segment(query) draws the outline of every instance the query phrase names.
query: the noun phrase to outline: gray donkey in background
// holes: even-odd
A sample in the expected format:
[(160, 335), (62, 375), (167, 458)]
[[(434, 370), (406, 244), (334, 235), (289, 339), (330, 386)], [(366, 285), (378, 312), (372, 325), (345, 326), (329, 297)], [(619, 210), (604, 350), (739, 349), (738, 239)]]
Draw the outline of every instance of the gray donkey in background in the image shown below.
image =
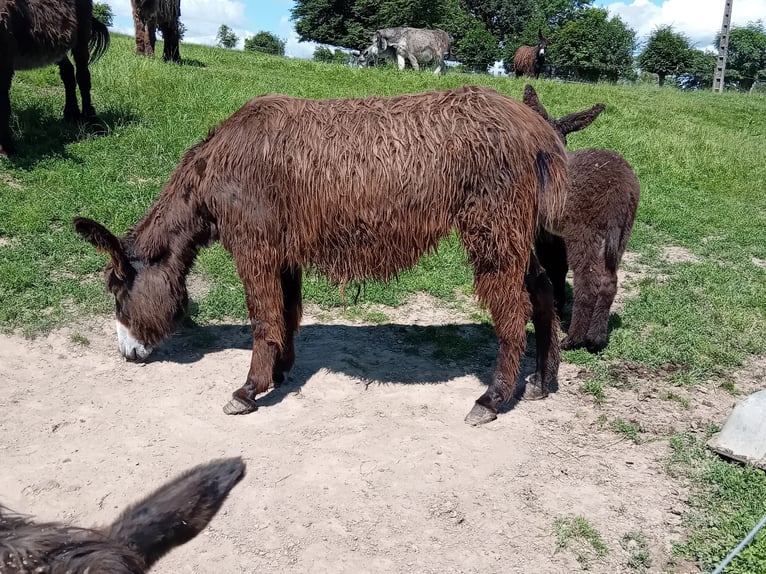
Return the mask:
[(449, 53), (451, 44), (450, 36), (442, 29), (424, 29), (404, 27), (378, 29), (373, 35), (372, 44), (359, 55), (359, 66), (366, 66), (378, 59), (397, 59), (398, 69), (403, 70), (408, 62), (414, 70), (419, 70), (421, 64), (435, 64), (434, 74), (443, 73), (445, 55)]

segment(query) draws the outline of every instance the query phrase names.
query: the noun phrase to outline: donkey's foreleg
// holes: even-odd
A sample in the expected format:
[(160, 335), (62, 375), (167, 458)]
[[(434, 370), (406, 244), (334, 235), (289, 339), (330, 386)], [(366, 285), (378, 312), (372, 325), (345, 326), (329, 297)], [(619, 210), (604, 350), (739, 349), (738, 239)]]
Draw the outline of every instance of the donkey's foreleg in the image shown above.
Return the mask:
[(10, 127), (11, 106), (10, 101), (10, 90), (14, 71), (7, 61), (4, 66), (0, 61), (0, 157), (6, 157), (14, 153), (14, 149), (12, 139)]
[(244, 286), (253, 338), (253, 347), (250, 367), (245, 384), (234, 392), (231, 400), (224, 407), (225, 414), (245, 414), (255, 411), (257, 407), (255, 400), (257, 395), (266, 392), (271, 386), (277, 358), (281, 352), (285, 337), (285, 323), (283, 313), (283, 299), (279, 267), (274, 267), (264, 264), (259, 273), (260, 262), (255, 263), (233, 254)]
[(498, 408), (513, 395), (520, 366), (520, 359), (526, 345), (526, 323), (531, 311), (530, 301), (524, 285), (524, 274), (526, 262), (519, 257), (509, 262), (506, 269), (502, 271), (495, 269), (487, 273), (477, 273), (475, 284), (477, 297), (488, 303), (499, 343), (498, 359), (488, 389), (477, 401), (466, 417), (466, 422), (475, 426), (495, 420)]
[(59, 70), (59, 74), (64, 85), (65, 91), (65, 96), (64, 119), (68, 121), (77, 121), (80, 117), (80, 112), (77, 99), (77, 86), (74, 67), (66, 55), (64, 58), (58, 62)]
[(88, 65), (90, 57), (88, 49), (87, 41), (79, 41), (72, 50), (73, 57), (75, 61), (76, 71), (76, 78), (80, 93), (82, 104), (82, 115), (87, 120), (97, 120), (96, 113), (91, 100), (91, 77)]

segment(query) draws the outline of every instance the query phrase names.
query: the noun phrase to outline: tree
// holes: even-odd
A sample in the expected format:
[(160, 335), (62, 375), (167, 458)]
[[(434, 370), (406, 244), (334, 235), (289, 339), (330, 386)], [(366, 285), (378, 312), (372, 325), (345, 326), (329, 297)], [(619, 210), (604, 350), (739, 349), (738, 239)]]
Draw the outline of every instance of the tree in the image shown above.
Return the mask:
[(692, 64), (692, 51), (689, 40), (684, 34), (675, 32), (671, 26), (664, 25), (656, 28), (650, 36), (643, 52), (638, 56), (638, 64), (643, 70), (657, 74), (660, 88), (664, 85), (666, 76), (670, 75), (677, 76), (687, 72)]
[(687, 90), (710, 89), (713, 83), (714, 70), (716, 65), (717, 57), (715, 53), (708, 51), (703, 51), (696, 49), (690, 49), (690, 62), (686, 70), (675, 78), (680, 89)]
[(179, 41), (183, 39), (187, 30), (186, 26), (183, 22), (179, 20), (178, 23), (178, 35)]
[(217, 45), (220, 47), (230, 49), (234, 48), (237, 44), (238, 38), (232, 29), (223, 23), (219, 28), (217, 35)]
[(331, 63), (347, 65), (349, 61), (349, 55), (348, 53), (336, 48), (334, 52), (327, 47), (323, 46), (319, 46), (314, 50), (313, 59), (316, 61), (327, 63)]
[(633, 67), (633, 52), (635, 44), (635, 32), (631, 29), (617, 16), (609, 18), (607, 10), (599, 8), (587, 8), (552, 34), (549, 50), (555, 73), (561, 77), (595, 82), (602, 79), (614, 82), (621, 78), (635, 78)]
[(476, 21), (473, 26), (466, 34), (463, 38), (458, 41), (453, 49), (456, 57), (466, 68), (472, 71), (486, 73), (489, 66), (493, 64), (497, 59), (499, 51), (497, 39), (486, 28), (483, 23)]
[(281, 39), (269, 32), (262, 31), (244, 41), (244, 50), (257, 51), (273, 55), (284, 56), (285, 52), (285, 41)]
[(93, 4), (93, 9), (92, 13), (94, 18), (98, 20), (106, 26), (110, 28), (113, 24), (113, 13), (110, 5), (109, 4), (97, 2)]
[[(742, 91), (751, 91), (757, 82), (766, 82), (766, 29), (762, 20), (748, 23), (745, 27), (733, 27), (730, 33), (725, 76), (726, 84)], [(716, 41), (720, 41), (717, 36)]]

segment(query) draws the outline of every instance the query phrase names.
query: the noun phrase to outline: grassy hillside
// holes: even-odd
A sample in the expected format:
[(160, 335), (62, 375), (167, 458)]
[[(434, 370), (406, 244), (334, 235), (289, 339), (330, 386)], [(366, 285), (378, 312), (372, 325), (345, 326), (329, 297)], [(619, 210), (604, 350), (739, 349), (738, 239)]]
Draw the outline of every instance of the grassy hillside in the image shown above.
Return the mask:
[[(0, 160), (0, 327), (37, 333), (84, 313), (109, 313), (112, 299), (104, 293), (100, 272), (106, 260), (70, 230), (73, 215), (91, 216), (120, 233), (144, 214), (184, 151), (250, 98), (271, 91), (312, 98), (396, 94), (471, 83), (485, 84), (520, 99), (525, 81), (457, 74), (442, 77), (392, 70), (365, 70), (196, 46), (182, 47), (188, 65), (178, 66), (134, 56), (132, 38), (115, 35), (107, 55), (92, 67), (94, 103), (108, 130), (99, 136), (61, 122), (64, 96), (56, 67), (16, 74), (12, 91), (13, 127), (21, 153), (12, 160)], [(637, 263), (651, 270), (614, 322), (610, 345), (600, 358), (581, 352), (567, 353), (566, 359), (587, 365), (593, 374), (588, 389), (597, 396), (604, 392), (609, 364), (623, 360), (672, 373), (675, 384), (693, 385), (714, 377), (725, 383), (727, 371), (741, 364), (750, 355), (766, 352), (766, 97), (735, 94), (688, 93), (644, 87), (567, 84), (541, 80), (534, 82), (542, 101), (554, 115), (563, 115), (604, 101), (607, 110), (588, 130), (570, 137), (570, 148), (601, 147), (618, 150), (632, 163), (642, 184), (641, 204), (629, 249), (639, 254)], [(366, 284), (359, 301), (397, 305), (413, 290), (424, 290), (448, 301), (471, 289), (471, 272), (455, 237), (443, 241), (438, 254), (430, 256), (390, 285)], [(213, 289), (193, 307), (197, 321), (245, 317), (244, 294), (228, 254), (218, 246), (203, 252), (193, 272), (207, 278)], [(305, 297), (326, 306), (340, 305), (339, 291), (314, 274), (306, 280)], [(669, 261), (662, 253), (666, 246), (684, 247), (697, 260)], [(709, 565), (716, 557), (692, 548), (688, 552)]]

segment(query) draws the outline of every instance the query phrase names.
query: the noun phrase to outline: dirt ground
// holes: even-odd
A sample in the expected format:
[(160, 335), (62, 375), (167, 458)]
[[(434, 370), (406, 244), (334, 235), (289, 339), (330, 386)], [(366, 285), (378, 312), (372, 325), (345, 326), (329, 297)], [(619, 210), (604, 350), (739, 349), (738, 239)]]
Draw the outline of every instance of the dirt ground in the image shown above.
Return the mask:
[(461, 314), (421, 295), (390, 313), (391, 324), (367, 325), (332, 318), (309, 307), (297, 343), (297, 362), (285, 386), (262, 398), (259, 411), (242, 417), (224, 416), (222, 406), (244, 379), (249, 363), (250, 334), (244, 326), (231, 324), (188, 328), (170, 338), (146, 365), (127, 363), (118, 356), (112, 322), (104, 317), (34, 340), (0, 336), (0, 495), (3, 503), (20, 512), (87, 525), (108, 524), (122, 508), (184, 469), (216, 457), (242, 455), (248, 471), (206, 531), (159, 562), (156, 573), (455, 573), (570, 572), (582, 569), (571, 549), (558, 548), (553, 531), (556, 518), (583, 515), (599, 532), (610, 550), (606, 557), (588, 562), (590, 572), (627, 572), (628, 552), (619, 544), (626, 532), (643, 532), (653, 559), (650, 571), (696, 572), (692, 565), (668, 565), (671, 542), (682, 537), (681, 517), (686, 495), (683, 485), (670, 479), (662, 468), (668, 453), (667, 439), (647, 440), (637, 444), (608, 429), (600, 415), (634, 421), (642, 430), (668, 432), (723, 422), (736, 399), (714, 387), (688, 396), (688, 407), (660, 397), (655, 383), (638, 372), (623, 374), (638, 384), (608, 390), (606, 403), (599, 407), (581, 390), (585, 374), (578, 366), (562, 364), (559, 390), (544, 401), (517, 403), (484, 428), (472, 428), (462, 421), (489, 378), (495, 349), (491, 340), (465, 360), (443, 360), (428, 343), (412, 345), (441, 329), (468, 339), (480, 337), (481, 329)]

